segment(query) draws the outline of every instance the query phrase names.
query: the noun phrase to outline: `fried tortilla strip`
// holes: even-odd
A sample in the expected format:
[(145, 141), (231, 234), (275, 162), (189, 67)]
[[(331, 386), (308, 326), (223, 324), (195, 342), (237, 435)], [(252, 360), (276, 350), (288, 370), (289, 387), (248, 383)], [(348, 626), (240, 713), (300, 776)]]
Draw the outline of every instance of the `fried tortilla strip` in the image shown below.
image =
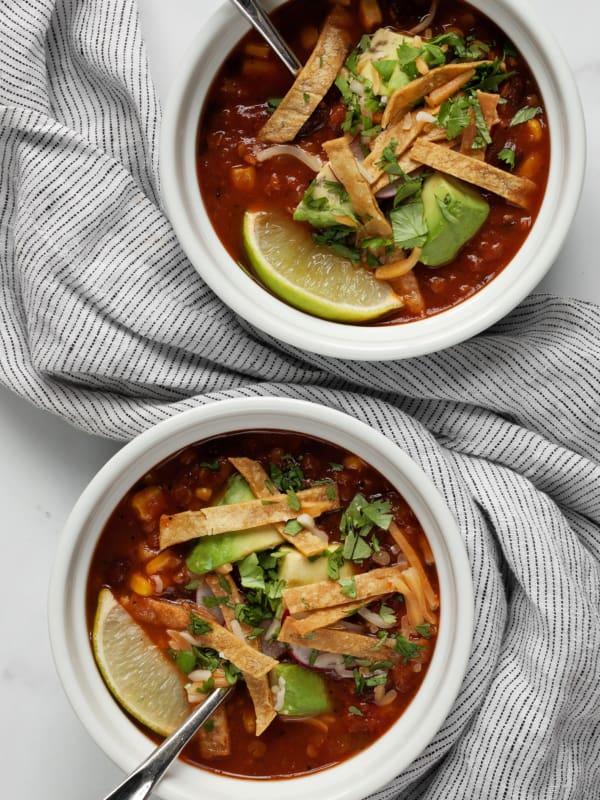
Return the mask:
[(292, 141), (319, 104), (331, 86), (343, 64), (351, 44), (350, 36), (347, 26), (347, 12), (336, 6), (329, 14), (312, 53), (298, 74), (292, 86), (258, 134), (259, 139), (266, 142), (281, 143)]
[(206, 622), (211, 628), (204, 633), (194, 635), (203, 646), (213, 648), (243, 672), (258, 678), (267, 674), (278, 662), (256, 650), (216, 622), (214, 617), (205, 609), (189, 601), (173, 602), (133, 594), (119, 599), (126, 610), (137, 620), (149, 624), (157, 624), (178, 631), (188, 630), (192, 614)]
[(390, 97), (383, 114), (382, 121), (382, 126), (386, 128), (395, 122), (409, 110), (413, 104), (430, 94), (434, 90), (464, 73), (484, 64), (493, 63), (488, 61), (478, 61), (476, 62), (452, 63), (432, 69), (426, 74), (412, 81), (406, 85), (396, 90)]
[[(305, 635), (315, 630), (327, 627), (349, 616), (350, 616), (365, 605), (365, 600), (348, 603), (312, 612), (301, 618), (294, 619), (295, 630), (300, 634)], [(376, 598), (369, 598), (370, 601)]]
[(418, 574), (423, 585), (426, 599), (430, 608), (434, 610), (439, 607), (439, 600), (428, 578), (420, 558), (414, 547), (413, 547), (396, 522), (392, 521), (388, 529), (390, 534), (406, 558), (410, 566), (415, 569)]
[(329, 628), (313, 631), (308, 634), (301, 634), (297, 629), (297, 624), (291, 617), (286, 617), (277, 640), (290, 644), (296, 644), (316, 650), (368, 659), (375, 661), (382, 660), (397, 660), (398, 654), (382, 640), (377, 638), (333, 628)]
[[(283, 601), (289, 612), (293, 614), (347, 604), (348, 598), (339, 582), (331, 580), (326, 580), (302, 586), (288, 588), (283, 590)], [(393, 592), (403, 592), (406, 587), (402, 579), (402, 568), (396, 565), (391, 567), (384, 567), (357, 574), (353, 578), (356, 595), (352, 600), (362, 600)]]
[(345, 136), (322, 143), (323, 147), (329, 158), (331, 167), (337, 178), (343, 185), (350, 198), (351, 205), (363, 222), (362, 232), (368, 236), (392, 237), (392, 228), (379, 207), (367, 180), (360, 170), (355, 157)]
[(517, 176), (484, 162), (434, 143), (418, 139), (413, 146), (409, 154), (411, 158), (423, 164), (492, 192), (517, 205), (524, 208), (528, 207), (530, 193), (535, 189), (535, 183), (529, 179)]
[(406, 117), (402, 117), (399, 121), (391, 125), (375, 137), (371, 151), (364, 160), (362, 166), (372, 177), (372, 188), (374, 193), (395, 178), (386, 174), (383, 168), (385, 166), (384, 151), (390, 148), (397, 157), (401, 156), (422, 132), (426, 122), (416, 119), (416, 115), (411, 115), (411, 123), (407, 128)]
[[(271, 483), (268, 475), (260, 463), (254, 460), (243, 457), (237, 458), (230, 457), (229, 461), (244, 478), (257, 498), (266, 499), (272, 497)], [(293, 536), (286, 534), (282, 523), (278, 523), (274, 526), (280, 534), (301, 553), (308, 558), (322, 553), (327, 547), (327, 543), (309, 531), (304, 530)]]
[[(257, 737), (263, 733), (276, 716), (273, 699), (268, 678), (266, 675), (257, 678), (247, 673), (242, 672), (244, 680), (253, 703), (256, 721), (255, 733)], [(218, 576), (212, 572), (205, 576), (205, 580), (215, 597), (227, 597), (232, 603), (237, 604), (241, 603), (242, 599), (235, 583), (229, 576)], [(252, 633), (252, 629), (248, 624), (236, 620), (234, 608), (226, 604), (221, 604), (220, 609), (227, 627), (235, 636), (235, 629), (238, 625), (246, 642), (256, 650), (259, 650), (258, 640), (246, 638)], [(224, 587), (225, 582), (229, 590)]]
[(231, 755), (231, 739), (226, 710), (224, 706), (220, 706), (211, 716), (212, 725), (208, 731), (205, 726), (200, 727), (199, 735), (200, 749), (202, 757), (211, 760), (226, 757)]
[(471, 69), (466, 71), (434, 90), (424, 98), (427, 105), (431, 108), (437, 107), (457, 93), (459, 89), (471, 80), (475, 75), (475, 70)]
[(290, 507), (290, 498), (285, 494), (271, 495), (268, 501), (259, 499), (219, 506), (212, 506), (196, 511), (186, 511), (172, 515), (161, 515), (159, 541), (161, 550), (175, 544), (204, 536), (209, 536), (227, 532), (246, 530), (295, 518), (299, 513), (305, 513), (314, 518), (327, 511), (339, 508), (339, 501), (335, 484), (319, 486), (299, 491), (296, 495), (301, 507), (295, 510)]
[[(462, 133), (460, 147), (460, 152), (470, 156), (479, 160), (485, 160), (486, 146), (473, 148), (473, 145), (478, 135), (474, 113), (471, 109), (471, 121), (469, 125)], [(487, 129), (491, 131), (492, 127), (500, 121), (497, 111), (497, 106), (500, 95), (495, 93), (489, 93), (477, 91), (476, 95), (478, 100)]]

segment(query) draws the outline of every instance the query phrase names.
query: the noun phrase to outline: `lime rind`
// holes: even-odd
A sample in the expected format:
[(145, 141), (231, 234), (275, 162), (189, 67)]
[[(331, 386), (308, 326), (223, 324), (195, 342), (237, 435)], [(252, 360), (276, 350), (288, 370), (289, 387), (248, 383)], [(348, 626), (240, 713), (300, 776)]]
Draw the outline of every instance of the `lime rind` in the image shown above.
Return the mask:
[(109, 589), (104, 588), (100, 591), (93, 630), (92, 643), (97, 665), (108, 687), (115, 698), (126, 711), (143, 725), (163, 736), (169, 735), (189, 716), (190, 708), (179, 670), (157, 646), (117, 600)]
[(378, 280), (367, 270), (315, 243), (309, 230), (279, 213), (263, 211), (249, 212), (244, 215), (243, 232), (244, 243), (249, 258), (258, 276), (271, 291), (290, 304), (312, 315), (339, 322), (358, 322), (374, 319), (400, 307), (402, 303), (389, 284)]

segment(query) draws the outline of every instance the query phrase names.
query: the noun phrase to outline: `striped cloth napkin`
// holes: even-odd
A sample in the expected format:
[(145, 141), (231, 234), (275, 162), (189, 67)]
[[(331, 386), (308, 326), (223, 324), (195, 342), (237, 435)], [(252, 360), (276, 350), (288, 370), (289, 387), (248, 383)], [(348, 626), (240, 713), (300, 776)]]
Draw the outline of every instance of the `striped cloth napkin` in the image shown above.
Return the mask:
[(19, 395), (94, 434), (123, 439), (182, 409), (231, 397), (267, 394), (303, 398), (341, 409), (370, 423), (413, 456), (434, 479), (459, 521), (472, 564), (476, 596), (475, 636), (467, 677), (444, 727), (414, 764), (375, 796), (379, 798), (599, 798), (600, 786), (600, 314), (594, 305), (535, 295), (483, 336), (436, 355), (394, 363), (350, 363), (307, 354), (268, 340), (237, 318), (206, 287), (185, 258), (160, 207), (157, 179), (157, 142), (160, 111), (149, 73), (134, 0), (0, 0), (0, 221), (2, 282), (0, 380)]

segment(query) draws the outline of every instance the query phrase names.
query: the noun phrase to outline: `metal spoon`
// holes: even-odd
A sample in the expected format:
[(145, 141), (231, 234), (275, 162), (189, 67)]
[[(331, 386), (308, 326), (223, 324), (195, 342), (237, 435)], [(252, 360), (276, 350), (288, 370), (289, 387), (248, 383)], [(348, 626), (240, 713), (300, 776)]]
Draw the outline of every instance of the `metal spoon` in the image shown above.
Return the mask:
[(103, 800), (143, 800), (149, 796), (155, 786), (163, 776), (167, 769), (179, 754), (185, 745), (225, 699), (234, 687), (216, 689), (208, 695), (205, 701), (198, 706), (179, 728), (175, 731), (136, 769), (114, 790), (106, 796)]
[(229, 0), (233, 4), (260, 34), (267, 42), (291, 73), (295, 76), (302, 66), (295, 55), (273, 24), (268, 16), (256, 0)]

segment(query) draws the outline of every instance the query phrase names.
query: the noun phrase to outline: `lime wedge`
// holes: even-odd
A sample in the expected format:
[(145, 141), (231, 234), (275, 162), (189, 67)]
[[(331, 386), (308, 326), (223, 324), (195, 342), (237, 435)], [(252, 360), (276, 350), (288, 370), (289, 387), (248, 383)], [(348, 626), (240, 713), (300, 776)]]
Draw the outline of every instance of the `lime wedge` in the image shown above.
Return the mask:
[(276, 295), (295, 307), (316, 316), (335, 321), (356, 322), (374, 319), (401, 306), (402, 302), (388, 284), (375, 279), (371, 272), (334, 253), (326, 247), (316, 245), (308, 229), (285, 216), (274, 212), (246, 212), (243, 224), (243, 239), (248, 256), (258, 276)]
[(189, 716), (190, 710), (181, 674), (175, 665), (151, 640), (144, 631), (116, 599), (108, 587), (100, 590), (93, 630), (92, 641), (95, 658), (103, 678), (119, 704), (143, 725), (164, 736), (168, 735)]

